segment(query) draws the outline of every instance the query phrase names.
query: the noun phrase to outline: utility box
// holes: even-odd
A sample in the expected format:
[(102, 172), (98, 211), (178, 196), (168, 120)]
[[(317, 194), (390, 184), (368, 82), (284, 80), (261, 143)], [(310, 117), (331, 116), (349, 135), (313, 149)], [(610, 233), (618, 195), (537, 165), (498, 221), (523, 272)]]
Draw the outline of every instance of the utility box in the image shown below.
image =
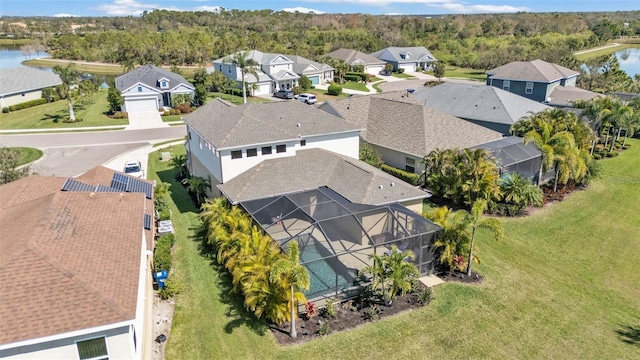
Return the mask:
[(156, 279), (158, 284), (158, 288), (160, 289), (164, 289), (165, 287), (165, 282), (168, 277), (168, 272), (165, 270), (161, 270), (163, 271), (155, 272), (153, 275), (154, 279)]

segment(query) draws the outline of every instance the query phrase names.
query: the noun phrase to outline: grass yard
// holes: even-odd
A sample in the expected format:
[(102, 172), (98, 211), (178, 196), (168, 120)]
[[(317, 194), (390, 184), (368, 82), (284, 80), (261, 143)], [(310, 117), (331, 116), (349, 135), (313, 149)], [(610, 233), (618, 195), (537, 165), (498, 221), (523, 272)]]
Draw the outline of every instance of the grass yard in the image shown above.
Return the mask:
[(172, 182), (174, 224), (178, 232), (174, 261), (178, 275), (185, 280), (186, 290), (177, 297), (173, 325), (166, 349), (166, 359), (318, 359), (421, 358), (582, 359), (635, 359), (640, 358), (640, 232), (640, 213), (634, 210), (640, 202), (640, 140), (631, 139), (632, 147), (618, 157), (602, 161), (603, 177), (593, 183), (589, 190), (575, 193), (563, 201), (542, 209), (529, 217), (504, 220), (506, 238), (501, 242), (490, 241), (484, 233), (480, 232), (476, 250), (483, 263), (474, 266), (485, 278), (484, 284), (474, 286), (449, 283), (434, 287), (434, 300), (425, 308), (373, 323), (351, 331), (329, 335), (322, 339), (296, 346), (280, 347), (264, 324), (247, 314), (229, 292), (229, 280), (212, 266), (213, 261), (200, 255), (199, 244), (192, 236), (198, 222), (196, 212), (183, 187), (174, 181), (175, 171), (159, 161), (159, 152), (150, 155), (149, 173), (152, 178)]
[(341, 85), (343, 89), (348, 89), (366, 92), (368, 92), (368, 90), (365, 83), (348, 81)]
[[(487, 76), (483, 70), (480, 70), (468, 68), (462, 68), (458, 67), (446, 66), (444, 76), (447, 78), (460, 78), (464, 79), (481, 81), (485, 82)], [(433, 75), (433, 71), (429, 71), (428, 74)]]
[(397, 78), (406, 79), (414, 79), (417, 77), (408, 74), (402, 73), (393, 73), (390, 75)]
[[(208, 92), (207, 102), (214, 98), (220, 98), (231, 103), (238, 105), (243, 105), (243, 97), (225, 93), (217, 92)], [(265, 98), (254, 96), (250, 96), (246, 98), (248, 103), (253, 102), (257, 102), (259, 103), (272, 101)]]
[(341, 98), (345, 98), (349, 96), (349, 94), (343, 92), (337, 96), (329, 95), (326, 90), (322, 90), (314, 89), (307, 92), (308, 93), (316, 95), (317, 101), (319, 103), (324, 101), (337, 99)]
[(66, 100), (62, 100), (52, 103), (48, 103), (17, 111), (0, 115), (0, 129), (37, 129), (87, 127), (94, 126), (123, 125), (128, 125), (128, 119), (111, 119), (105, 115), (109, 108), (106, 91), (102, 91), (94, 95), (95, 102), (85, 107), (74, 104), (76, 118), (82, 118), (84, 121), (73, 123), (64, 123), (63, 119), (68, 118), (68, 108)]
[[(23, 62), (24, 65), (46, 67), (52, 68), (57, 65), (66, 66), (67, 63), (73, 63), (75, 64), (74, 68), (79, 72), (84, 73), (89, 73), (99, 75), (120, 75), (124, 73), (124, 70), (122, 66), (118, 64), (80, 61), (74, 62), (74, 60), (67, 60), (43, 58), (45, 59), (36, 59), (28, 60)], [(187, 67), (178, 67), (182, 73), (183, 76), (188, 77), (192, 76), (196, 68), (191, 66)], [(170, 66), (163, 66), (164, 69), (170, 70)]]
[(17, 147), (21, 154), (21, 156), (18, 162), (18, 166), (28, 164), (35, 161), (39, 159), (43, 156), (43, 152), (40, 150), (36, 148), (26, 147)]

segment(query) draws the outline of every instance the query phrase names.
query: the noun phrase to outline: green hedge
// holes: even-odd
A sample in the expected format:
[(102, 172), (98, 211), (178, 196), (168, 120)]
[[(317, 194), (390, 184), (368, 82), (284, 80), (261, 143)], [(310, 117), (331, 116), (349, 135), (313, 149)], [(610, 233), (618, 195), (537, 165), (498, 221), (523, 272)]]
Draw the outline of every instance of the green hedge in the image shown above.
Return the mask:
[(171, 268), (171, 249), (175, 241), (175, 236), (172, 234), (166, 234), (159, 238), (156, 244), (154, 251), (154, 272), (165, 270), (169, 271)]
[(360, 82), (361, 80), (361, 78), (359, 76), (355, 75), (350, 75), (348, 74), (343, 76), (345, 81)]
[(420, 175), (418, 174), (408, 172), (401, 169), (397, 168), (384, 164), (382, 164), (381, 170), (382, 170), (412, 185), (418, 185)]
[[(42, 98), (38, 98), (40, 99), (37, 99), (18, 104), (14, 105), (12, 105), (8, 107), (9, 111), (16, 111), (24, 109), (43, 104), (47, 103), (47, 100)], [(3, 111), (4, 113), (4, 108)]]
[(345, 79), (348, 79), (347, 76), (354, 77), (354, 76), (358, 78), (358, 80), (353, 80), (355, 81), (368, 82), (370, 77), (370, 74), (362, 72), (347, 72), (345, 76)]
[(342, 87), (334, 83), (330, 84), (332, 85), (329, 85), (327, 92), (329, 95), (336, 96), (341, 94), (342, 92)]

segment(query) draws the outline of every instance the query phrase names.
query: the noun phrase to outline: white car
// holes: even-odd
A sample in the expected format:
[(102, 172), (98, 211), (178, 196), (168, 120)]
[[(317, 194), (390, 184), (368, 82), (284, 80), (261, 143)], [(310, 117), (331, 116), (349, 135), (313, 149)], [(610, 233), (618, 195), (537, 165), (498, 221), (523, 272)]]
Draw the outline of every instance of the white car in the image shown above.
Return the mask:
[(124, 169), (124, 173), (131, 176), (141, 178), (145, 177), (144, 176), (144, 171), (139, 161), (135, 161), (131, 160), (133, 161), (127, 161), (125, 164)]
[(297, 100), (307, 104), (315, 104), (317, 101), (316, 96), (312, 94), (303, 93), (296, 96)]

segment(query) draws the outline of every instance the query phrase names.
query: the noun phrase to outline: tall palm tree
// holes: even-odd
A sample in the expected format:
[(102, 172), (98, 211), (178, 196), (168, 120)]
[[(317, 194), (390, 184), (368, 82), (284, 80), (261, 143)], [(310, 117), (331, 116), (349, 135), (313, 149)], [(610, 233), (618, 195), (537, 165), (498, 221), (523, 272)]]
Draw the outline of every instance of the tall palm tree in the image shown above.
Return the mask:
[(231, 58), (225, 59), (225, 62), (229, 62), (235, 66), (241, 73), (241, 79), (243, 98), (243, 103), (246, 104), (247, 103), (246, 90), (246, 80), (245, 78), (246, 74), (253, 74), (257, 79), (257, 74), (255, 68), (260, 65), (253, 59), (249, 56), (249, 52), (245, 51), (241, 51), (234, 54)]
[(58, 75), (63, 83), (61, 89), (62, 87), (63, 94), (67, 99), (69, 114), (71, 122), (75, 122), (76, 119), (73, 107), (72, 98), (72, 87), (77, 86), (80, 79), (80, 74), (76, 71), (73, 63), (69, 63), (68, 65), (64, 67), (60, 65), (53, 66), (53, 72)]
[(375, 292), (381, 289), (381, 291), (384, 295), (385, 287), (385, 283), (386, 277), (385, 268), (382, 256), (378, 255), (374, 253), (370, 253), (368, 258), (372, 260), (371, 264), (364, 267), (359, 271), (360, 275), (365, 274), (371, 274), (371, 289)]
[(197, 198), (198, 204), (201, 204), (206, 194), (206, 190), (210, 188), (209, 180), (199, 177), (193, 176), (183, 180), (183, 184), (187, 184), (188, 191), (195, 193)]
[(466, 171), (465, 172), (468, 176), (462, 185), (462, 190), (466, 192), (465, 199), (468, 204), (472, 204), (475, 200), (480, 199), (488, 201), (500, 198), (499, 175), (499, 171), (494, 159), (486, 149), (465, 149), (462, 164)]
[(448, 267), (450, 273), (456, 270), (463, 271), (466, 265), (462, 259), (462, 257), (467, 255), (469, 250), (470, 237), (466, 229), (466, 218), (469, 213), (463, 210), (455, 211), (451, 210), (446, 206), (435, 208), (424, 214), (424, 217), (432, 221), (442, 227), (442, 231), (438, 236), (434, 243), (434, 247), (439, 253), (439, 259), (440, 263)]
[(171, 165), (178, 169), (180, 178), (181, 177), (183, 177), (185, 173), (186, 167), (187, 157), (186, 159), (186, 154), (179, 154), (174, 156), (173, 156), (170, 161), (170, 165)]
[(471, 229), (469, 251), (467, 270), (467, 276), (471, 276), (471, 272), (473, 256), (473, 251), (476, 234), (477, 229), (486, 229), (492, 232), (495, 240), (500, 241), (503, 236), (503, 226), (496, 218), (483, 218), (482, 214), (487, 209), (487, 203), (483, 200), (476, 200), (473, 204), (470, 212), (466, 220), (467, 226)]
[(306, 267), (300, 264), (299, 259), (299, 250), (297, 241), (291, 240), (289, 243), (287, 257), (280, 259), (273, 264), (270, 275), (271, 281), (277, 283), (288, 283), (290, 287), (289, 305), (291, 317), (290, 322), (290, 336), (295, 339), (297, 336), (295, 325), (296, 309), (296, 300), (301, 301), (306, 301), (303, 294), (298, 289), (308, 290), (310, 285), (310, 277)]

